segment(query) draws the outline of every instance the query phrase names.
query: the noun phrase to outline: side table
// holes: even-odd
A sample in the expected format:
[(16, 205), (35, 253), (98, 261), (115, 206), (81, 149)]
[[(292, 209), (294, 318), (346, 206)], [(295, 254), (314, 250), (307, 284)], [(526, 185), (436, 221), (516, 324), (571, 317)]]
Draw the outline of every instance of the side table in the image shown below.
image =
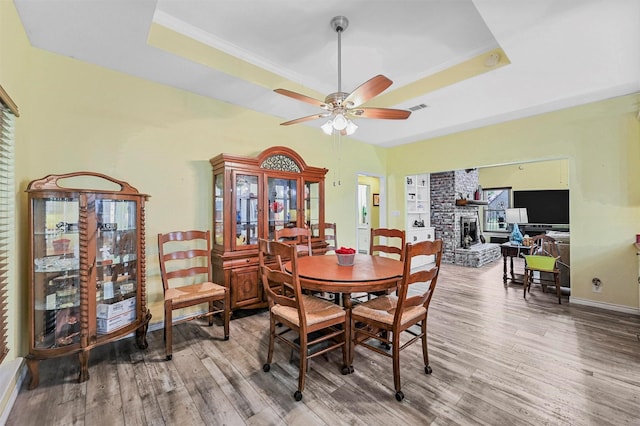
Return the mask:
[(515, 257), (520, 257), (521, 254), (526, 255), (530, 254), (532, 247), (528, 246), (513, 244), (510, 241), (505, 243), (501, 244), (501, 253), (503, 257), (503, 283), (506, 288), (507, 284), (507, 257), (510, 261), (510, 276), (511, 282), (516, 283), (522, 284), (524, 281), (524, 274), (514, 274), (513, 259)]

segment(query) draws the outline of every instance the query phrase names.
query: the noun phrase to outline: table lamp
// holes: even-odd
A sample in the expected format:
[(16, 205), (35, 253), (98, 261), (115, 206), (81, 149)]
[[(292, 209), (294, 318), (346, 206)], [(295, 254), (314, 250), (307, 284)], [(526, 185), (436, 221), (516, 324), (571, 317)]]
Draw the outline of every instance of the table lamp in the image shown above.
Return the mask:
[(523, 236), (519, 229), (519, 223), (528, 223), (528, 217), (526, 208), (510, 208), (506, 210), (506, 219), (507, 223), (513, 224), (512, 231), (510, 235), (510, 241), (519, 245), (522, 245), (523, 241)]

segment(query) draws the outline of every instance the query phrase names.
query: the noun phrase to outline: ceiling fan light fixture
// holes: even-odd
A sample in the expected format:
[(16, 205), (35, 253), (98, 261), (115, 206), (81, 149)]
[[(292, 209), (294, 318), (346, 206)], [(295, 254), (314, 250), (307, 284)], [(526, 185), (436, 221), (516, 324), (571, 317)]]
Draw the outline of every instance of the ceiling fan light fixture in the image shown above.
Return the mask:
[(346, 119), (343, 114), (339, 113), (338, 113), (333, 120), (333, 128), (340, 131), (346, 129), (347, 126), (350, 120)]
[(345, 129), (347, 135), (352, 135), (356, 131), (358, 127), (353, 121), (349, 120), (348, 119), (348, 123)]
[(330, 135), (333, 133), (333, 125), (332, 120), (328, 120), (326, 123), (321, 126), (321, 128), (325, 134)]

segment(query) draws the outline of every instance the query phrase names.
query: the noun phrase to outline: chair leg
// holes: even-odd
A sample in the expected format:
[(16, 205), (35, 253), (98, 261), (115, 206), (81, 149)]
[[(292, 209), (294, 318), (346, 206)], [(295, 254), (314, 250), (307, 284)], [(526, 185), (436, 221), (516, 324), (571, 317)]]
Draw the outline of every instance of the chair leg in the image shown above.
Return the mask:
[(300, 342), (299, 350), (299, 354), (300, 360), (299, 367), (298, 390), (294, 393), (294, 397), (296, 401), (300, 401), (302, 398), (302, 392), (304, 389), (306, 377), (307, 365), (308, 361), (307, 352), (308, 335), (300, 330), (299, 338)]
[(352, 343), (351, 338), (351, 327), (348, 321), (344, 323), (344, 345), (342, 349), (343, 365), (341, 371), (343, 375), (349, 372), (349, 361), (350, 363), (349, 355), (351, 344)]
[(208, 307), (209, 311), (208, 311), (211, 315), (208, 316), (208, 324), (209, 326), (213, 326), (214, 320), (213, 315), (211, 314), (214, 310), (214, 303), (215, 302), (211, 301), (208, 303)]
[(558, 299), (558, 303), (561, 304), (561, 289), (559, 279), (559, 273), (555, 273), (554, 271), (554, 279), (556, 287), (556, 291)]
[(231, 315), (230, 302), (230, 291), (228, 288), (225, 294), (224, 307), (223, 316), (224, 338), (224, 340), (228, 340), (230, 335), (229, 330), (229, 324)]
[(276, 331), (275, 320), (271, 315), (270, 318), (270, 323), (269, 344), (268, 349), (267, 360), (263, 367), (263, 371), (268, 372), (270, 369), (270, 365), (272, 361), (273, 352), (274, 348), (274, 344)]
[(527, 288), (530, 286), (529, 279), (529, 270), (525, 269), (525, 271), (523, 279), (523, 297), (526, 299)]
[(165, 304), (165, 321), (164, 325), (165, 343), (165, 354), (167, 360), (172, 360), (172, 306), (170, 302)]
[(404, 399), (404, 395), (401, 390), (400, 369), (400, 361), (399, 357), (400, 353), (400, 340), (399, 336), (395, 333), (393, 333), (392, 340), (392, 351), (393, 367), (394, 385), (396, 392), (395, 396), (398, 401), (402, 401)]
[(427, 320), (426, 318), (421, 322), (422, 343), (423, 357), (425, 368), (425, 374), (431, 374), (432, 370), (429, 363), (428, 347), (427, 338)]
[(354, 342), (358, 335), (355, 328), (355, 321), (352, 319), (350, 319), (349, 324), (345, 324), (350, 328), (349, 342), (348, 340), (349, 347), (348, 351), (349, 357), (347, 366), (349, 367), (345, 372), (344, 368), (342, 374), (348, 374), (353, 364), (354, 355), (355, 347), (356, 346)]

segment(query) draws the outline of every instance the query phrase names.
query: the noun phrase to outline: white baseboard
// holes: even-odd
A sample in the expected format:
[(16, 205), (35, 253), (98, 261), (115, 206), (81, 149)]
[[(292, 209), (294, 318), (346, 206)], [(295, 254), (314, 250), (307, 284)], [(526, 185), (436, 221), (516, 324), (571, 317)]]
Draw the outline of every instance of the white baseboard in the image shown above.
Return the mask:
[(622, 305), (613, 304), (604, 302), (600, 302), (587, 299), (578, 298), (574, 297), (570, 297), (570, 303), (588, 306), (594, 307), (620, 312), (631, 314), (638, 315), (640, 314), (640, 308), (635, 308)]
[(5, 425), (23, 382), (26, 376), (27, 370), (24, 362), (24, 358), (17, 358), (11, 361), (5, 362), (0, 366), (0, 407), (1, 411), (0, 420), (0, 425)]

